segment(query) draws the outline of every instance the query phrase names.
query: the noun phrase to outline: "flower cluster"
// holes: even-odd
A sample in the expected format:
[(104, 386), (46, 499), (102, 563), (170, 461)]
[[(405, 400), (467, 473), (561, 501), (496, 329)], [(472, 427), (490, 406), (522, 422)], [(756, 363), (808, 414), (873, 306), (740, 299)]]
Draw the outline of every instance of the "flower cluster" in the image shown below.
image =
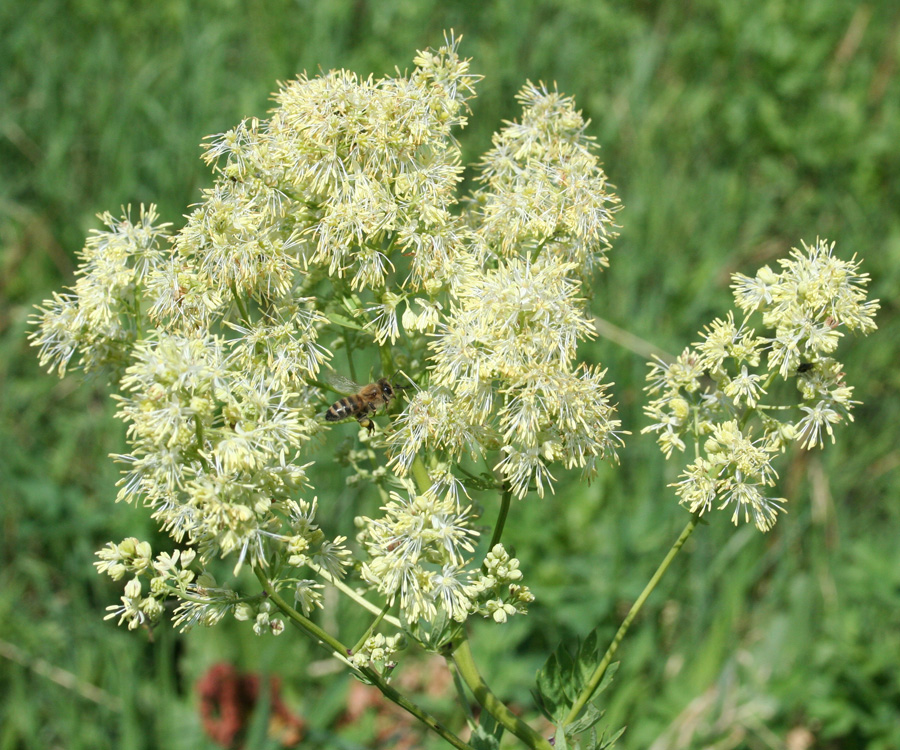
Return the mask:
[(500, 623), (516, 612), (524, 612), (533, 598), (529, 590), (519, 583), (522, 577), (518, 560), (510, 557), (500, 543), (488, 552), (481, 568), (472, 570), (469, 566), (477, 532), (471, 528), (471, 507), (460, 507), (452, 492), (440, 498), (435, 485), (423, 494), (410, 493), (406, 498), (393, 491), (381, 517), (356, 519), (361, 528), (358, 539), (370, 557), (362, 568), (362, 577), (390, 601), (398, 600), (406, 622), (415, 624), (418, 619), (433, 622), (439, 613), (458, 622), (464, 622), (471, 614), (478, 614)]
[[(736, 273), (733, 286), (736, 305), (746, 316), (739, 326), (731, 313), (707, 326), (700, 342), (685, 350), (674, 362), (652, 362), (647, 390), (655, 397), (645, 410), (654, 422), (643, 432), (655, 432), (667, 458), (675, 448), (683, 452), (687, 438), (702, 442), (703, 454), (690, 464), (676, 487), (680, 500), (694, 512), (730, 507), (735, 524), (742, 515), (764, 531), (772, 527), (785, 499), (767, 496), (777, 476), (771, 465), (772, 458), (792, 442), (804, 448), (822, 447), (826, 433), (834, 441), (833, 426), (852, 418), (852, 388), (844, 382), (843, 366), (832, 357), (843, 334), (841, 328), (867, 334), (875, 329), (874, 316), (880, 304), (866, 299), (867, 275), (860, 273), (858, 260), (843, 261), (833, 254), (834, 245), (821, 240), (814, 245), (792, 250), (778, 274), (766, 265), (753, 278)], [(779, 381), (796, 381), (796, 396), (779, 398), (773, 386)], [(761, 313), (764, 335), (749, 325), (752, 314)]]
[(118, 458), (129, 466), (119, 497), (125, 500), (140, 499), (155, 510), (155, 516), (176, 541), (186, 540), (197, 547), (201, 561), (239, 551), (239, 564), (247, 558), (255, 565), (266, 559), (264, 540), (280, 529), (281, 521), (275, 511), (306, 483), (305, 467), (296, 464), (298, 447), (316, 428), (306, 401), (276, 385), (247, 376), (226, 355), (222, 341), (215, 337), (200, 338), (161, 333), (157, 339), (140, 342), (135, 348), (133, 365), (128, 367), (120, 385), (127, 395), (119, 396), (119, 416), (127, 423), (132, 452)]
[(210, 163), (222, 161), (222, 178), (191, 217), (175, 243), (178, 255), (195, 259), (211, 286), (225, 295), (232, 286), (257, 294), (263, 280), (268, 294), (284, 294), (290, 287), (295, 267), (320, 267), (335, 281), (349, 279), (350, 289), (384, 289), (398, 252), (412, 255), (411, 280), (414, 286), (431, 283), (452, 272), (452, 250), (463, 227), (451, 213), (462, 168), (452, 128), (465, 126), (466, 100), (472, 96), (476, 77), (468, 73), (468, 62), (457, 55), (457, 40), (451, 39), (437, 51), (419, 52), (411, 76), (363, 80), (348, 71), (333, 71), (315, 78), (302, 77), (282, 86), (276, 97), (278, 107), (267, 121), (252, 119), (210, 141), (205, 157)]
[(509, 124), (494, 136), (493, 147), (482, 159), (480, 180), (485, 186), (473, 195), (473, 212), (477, 214), (477, 233), (485, 253), (505, 257), (521, 256), (523, 249), (532, 248), (564, 263), (572, 263), (586, 279), (594, 268), (608, 265), (606, 253), (614, 236), (613, 214), (619, 209), (619, 198), (610, 191), (590, 138), (584, 132), (588, 123), (575, 108), (573, 99), (529, 82), (517, 96), (523, 107), (522, 122)]
[(106, 231), (93, 230), (81, 252), (76, 285), (66, 294), (54, 293), (53, 298), (45, 301), (34, 320), (38, 329), (30, 334), (33, 345), (38, 346), (41, 365), (57, 370), (60, 376), (65, 375), (73, 356), (79, 354), (78, 366), (88, 373), (107, 367), (117, 375), (128, 362), (130, 351), (141, 335), (140, 314), (144, 288), (163, 263), (164, 253), (162, 245), (168, 238), (168, 223), (157, 223), (158, 216), (153, 205), (148, 210), (141, 206), (139, 220), (134, 224), (129, 217), (130, 207), (119, 221), (106, 212), (99, 217), (107, 227)]
[(439, 607), (450, 617), (462, 622), (469, 615), (471, 602), (467, 592), (468, 583), (467, 558), (474, 550), (473, 542), (478, 533), (471, 527), (471, 507), (462, 507), (449, 495), (442, 498), (430, 490), (423, 494), (411, 493), (405, 497), (393, 491), (380, 519), (362, 517), (356, 520), (361, 530), (356, 538), (368, 553), (368, 560), (362, 565), (361, 576), (390, 602), (398, 599), (407, 622), (414, 623), (419, 619), (433, 620)]
[(393, 461), (400, 471), (406, 470), (424, 445), (444, 449), (456, 461), (465, 450), (500, 449), (504, 456), (497, 466), (518, 496), (524, 496), (533, 484), (541, 496), (553, 479), (547, 464), (558, 461), (568, 468), (579, 467), (590, 477), (598, 458), (615, 453), (619, 424), (602, 378), (606, 372), (595, 368), (572, 367), (577, 343), (594, 332), (577, 297), (578, 285), (571, 277), (576, 266), (541, 256), (536, 262), (514, 258), (502, 261), (496, 269), (470, 273), (455, 286), (453, 304), (430, 345), (433, 352), (429, 389), (417, 392), (397, 422), (398, 430), (389, 438), (395, 451)]
[(368, 638), (348, 659), (354, 666), (363, 667), (371, 664), (384, 665), (388, 670), (394, 666), (393, 657), (405, 646), (405, 637), (401, 634), (386, 636), (380, 633), (376, 633)]
[(496, 623), (502, 623), (515, 613), (527, 613), (527, 605), (535, 599), (529, 589), (519, 583), (523, 577), (519, 567), (519, 561), (508, 554), (502, 544), (497, 544), (486, 555), (482, 569), (482, 574), (476, 579), (471, 588), (472, 599), (475, 603), (474, 611), (486, 617), (491, 617)]
[[(177, 550), (172, 554), (160, 553), (154, 561), (150, 544), (132, 537), (124, 540), (118, 545), (110, 543), (98, 552), (99, 562), (95, 563), (99, 573), (105, 572), (114, 580), (120, 580), (127, 574), (133, 575), (126, 585), (121, 605), (113, 605), (107, 608), (110, 613), (105, 619), (109, 619), (118, 615), (120, 624), (127, 621), (129, 630), (152, 624), (159, 620), (163, 611), (163, 601), (172, 589), (185, 591), (194, 583), (195, 575), (190, 569), (196, 553), (191, 549)], [(143, 595), (141, 578), (149, 579), (149, 596)]]
[[(104, 216), (108, 229), (88, 239), (75, 288), (40, 307), (33, 338), (44, 364), (63, 374), (74, 358), (84, 370), (102, 370), (118, 388), (118, 415), (127, 425), (128, 449), (115, 458), (125, 466), (118, 498), (146, 504), (175, 543), (192, 551), (193, 580), (171, 580), (145, 597), (136, 554), (126, 560), (125, 543), (100, 552), (104, 571), (135, 573), (119, 615), (130, 624), (150, 621), (167, 595), (179, 600), (175, 621), (184, 627), (213, 624), (228, 612), (268, 634), (284, 627), (270, 606), (218, 584), (209, 569), (221, 557), (265, 575), (276, 589), (292, 588), (296, 608), (308, 617), (324, 605), (320, 587), (352, 572), (377, 594), (399, 605), (406, 623), (480, 615), (501, 622), (532, 600), (513, 561), (497, 546), (480, 569), (472, 567), (476, 534), (468, 491), (503, 487), (506, 497), (554, 488), (553, 465), (593, 475), (601, 458), (614, 457), (620, 433), (603, 368), (577, 364), (577, 344), (594, 334), (583, 286), (606, 263), (618, 206), (573, 100), (530, 82), (521, 92), (522, 120), (504, 125), (481, 162), (477, 189), (462, 201), (457, 193), (463, 170), (454, 131), (464, 125), (476, 80), (452, 35), (438, 49), (418, 53), (413, 71), (376, 80), (338, 70), (281, 84), (268, 118), (251, 118), (207, 141), (205, 158), (216, 178), (177, 232), (160, 223), (152, 206), (135, 221)], [(323, 450), (322, 432), (343, 427), (324, 420), (330, 402), (362, 391), (333, 369), (338, 349), (347, 355), (349, 376), (365, 368), (395, 384), (397, 418), (350, 448)], [(382, 518), (360, 518), (358, 560), (341, 535), (328, 539), (314, 520), (319, 501), (306, 499), (322, 463), (335, 460), (353, 472), (346, 483), (376, 487), (386, 499)], [(474, 477), (461, 463), (479, 454), (492, 462), (499, 479)], [(373, 642), (366, 653), (388, 654), (390, 644)]]
[(450, 279), (450, 305), (438, 311), (433, 307), (402, 317), (406, 329), (433, 331), (427, 385), (411, 398), (390, 438), (395, 469), (404, 473), (422, 448), (439, 449), (454, 463), (464, 454), (499, 450), (502, 456), (496, 467), (520, 498), (533, 488), (542, 496), (546, 486), (553, 487), (549, 464), (557, 462), (592, 476), (598, 459), (615, 455), (619, 425), (601, 369), (573, 366), (578, 341), (594, 334), (580, 294), (581, 284), (596, 267), (605, 265), (619, 200), (610, 190), (584, 130), (586, 124), (570, 99), (528, 83), (519, 96), (524, 108), (521, 123), (509, 123), (494, 139), (494, 145), (481, 162), (481, 187), (466, 205), (467, 224), (474, 233), (468, 255), (459, 258), (457, 274)]

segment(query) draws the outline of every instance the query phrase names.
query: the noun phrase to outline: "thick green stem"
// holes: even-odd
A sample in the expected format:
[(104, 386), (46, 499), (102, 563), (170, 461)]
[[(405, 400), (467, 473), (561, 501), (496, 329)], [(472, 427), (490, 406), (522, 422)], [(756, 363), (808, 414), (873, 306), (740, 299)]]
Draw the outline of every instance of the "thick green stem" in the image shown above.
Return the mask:
[(663, 576), (672, 561), (700, 521), (700, 514), (694, 514), (638, 598), (634, 603), (610, 644), (602, 660), (593, 673), (563, 721), (563, 726), (570, 724), (575, 720), (593, 695), (600, 683), (620, 643), (629, 629), (632, 622), (649, 596)]
[(423, 494), (429, 490), (432, 483), (424, 463), (421, 458), (417, 455), (414, 459), (411, 467), (414, 480), (419, 493)]
[(467, 639), (463, 635), (453, 652), (451, 658), (460, 676), (478, 701), (493, 717), (501, 725), (535, 750), (553, 750), (550, 742), (539, 734), (517, 716), (492, 693), (475, 666)]
[[(404, 709), (458, 750), (473, 750), (470, 746), (443, 726), (432, 716), (397, 691), (377, 672), (369, 667), (362, 667), (357, 670), (365, 679), (373, 684), (384, 696)], [(261, 569), (254, 568), (256, 575), (269, 598), (289, 619), (295, 626), (316, 640), (346, 663), (349, 650), (343, 644), (293, 608), (280, 596)]]

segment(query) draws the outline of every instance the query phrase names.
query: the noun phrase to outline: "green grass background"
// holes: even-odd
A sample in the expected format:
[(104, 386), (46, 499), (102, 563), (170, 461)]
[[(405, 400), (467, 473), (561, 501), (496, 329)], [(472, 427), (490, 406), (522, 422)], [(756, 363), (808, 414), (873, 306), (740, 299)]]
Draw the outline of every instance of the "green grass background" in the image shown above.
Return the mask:
[[(523, 0), (419, 2), (412, 0), (246, 1), (8, 0), (0, 5), (0, 721), (0, 748), (213, 748), (200, 729), (192, 683), (217, 659), (280, 674), (290, 707), (314, 721), (310, 747), (369, 747), (365, 726), (334, 733), (347, 682), (319, 674), (321, 655), (292, 633), (264, 641), (235, 623), (183, 636), (161, 627), (153, 642), (100, 620), (121, 587), (92, 573), (93, 550), (129, 534), (160, 541), (143, 511), (113, 504), (117, 469), (106, 456), (123, 448), (124, 433), (101, 382), (60, 381), (40, 371), (25, 338), (31, 307), (71, 280), (75, 255), (100, 211), (156, 201), (164, 219), (176, 222), (212, 178), (198, 158), (200, 138), (267, 111), (275, 81), (336, 66), (378, 76), (409, 67), (415, 49), (439, 43), (444, 29), (455, 29), (482, 80), (469, 127), (460, 136), (467, 161), (475, 161), (502, 120), (517, 117), (514, 95), (525, 79), (555, 82), (583, 108), (624, 205), (609, 270), (596, 282), (594, 313), (674, 353), (730, 305), (729, 274), (773, 262), (802, 240), (833, 239), (843, 257), (860, 254), (883, 306), (876, 335), (846, 342), (847, 379), (863, 404), (834, 447), (786, 456), (780, 470), (790, 511), (768, 535), (731, 526), (723, 513), (699, 529), (651, 599), (620, 651), (622, 666), (605, 703), (610, 726), (628, 725), (621, 748), (900, 748), (900, 541), (898, 537), (898, 287), (900, 283), (900, 11), (895, 2), (675, 1)], [(531, 717), (533, 672), (556, 644), (597, 626), (610, 635), (688, 517), (666, 485), (678, 474), (640, 430), (644, 361), (609, 341), (598, 340), (582, 356), (608, 365), (629, 438), (620, 468), (606, 470), (595, 484), (516, 503), (506, 533), (538, 598), (530, 614), (505, 626), (475, 628), (475, 656), (493, 688)], [(334, 523), (348, 520), (365, 499), (342, 492)], [(435, 711), (456, 723), (448, 703), (431, 699)], [(495, 501), (482, 499), (490, 519)]]

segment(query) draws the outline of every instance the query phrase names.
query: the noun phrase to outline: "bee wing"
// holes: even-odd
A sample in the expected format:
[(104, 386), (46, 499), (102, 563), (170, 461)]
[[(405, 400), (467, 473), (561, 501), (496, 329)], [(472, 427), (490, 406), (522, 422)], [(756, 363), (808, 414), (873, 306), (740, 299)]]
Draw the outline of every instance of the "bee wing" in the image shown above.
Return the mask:
[(334, 391), (341, 394), (348, 395), (355, 394), (361, 390), (361, 386), (353, 381), (338, 374), (332, 371), (322, 370), (321, 377), (325, 385)]

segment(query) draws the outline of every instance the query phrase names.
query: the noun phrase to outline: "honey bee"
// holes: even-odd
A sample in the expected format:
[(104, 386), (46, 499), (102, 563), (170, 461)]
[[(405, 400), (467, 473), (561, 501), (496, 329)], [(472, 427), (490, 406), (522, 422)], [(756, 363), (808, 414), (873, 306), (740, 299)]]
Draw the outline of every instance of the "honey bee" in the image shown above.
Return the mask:
[(382, 406), (386, 408), (394, 398), (397, 389), (387, 378), (381, 378), (376, 382), (360, 387), (340, 378), (341, 384), (350, 385), (358, 389), (356, 393), (345, 396), (331, 405), (325, 414), (326, 421), (338, 421), (351, 417), (355, 417), (361, 426), (372, 432), (375, 423), (368, 416), (375, 413)]

